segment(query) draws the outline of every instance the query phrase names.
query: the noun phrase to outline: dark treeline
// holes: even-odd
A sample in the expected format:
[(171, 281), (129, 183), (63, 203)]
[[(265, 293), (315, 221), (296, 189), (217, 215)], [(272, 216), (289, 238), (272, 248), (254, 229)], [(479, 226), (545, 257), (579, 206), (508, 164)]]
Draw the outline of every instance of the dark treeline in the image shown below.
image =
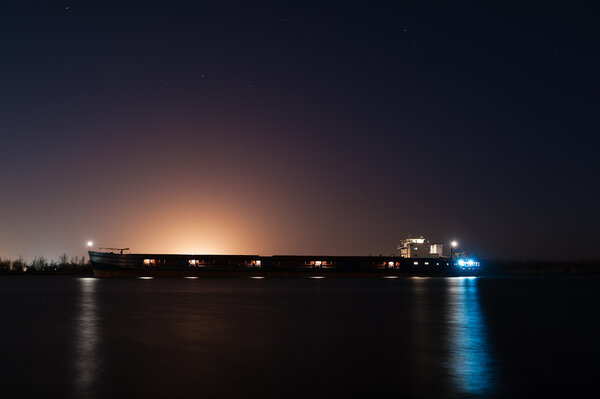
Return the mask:
[(0, 274), (65, 274), (88, 275), (92, 275), (91, 265), (85, 256), (77, 257), (79, 256), (70, 257), (66, 254), (62, 254), (57, 261), (53, 259), (48, 259), (40, 255), (35, 257), (29, 262), (25, 261), (21, 256), (15, 259), (0, 257)]
[(513, 275), (571, 275), (600, 274), (600, 260), (581, 260), (559, 261), (538, 260), (526, 261), (504, 260), (490, 260), (482, 262), (482, 275), (492, 276)]

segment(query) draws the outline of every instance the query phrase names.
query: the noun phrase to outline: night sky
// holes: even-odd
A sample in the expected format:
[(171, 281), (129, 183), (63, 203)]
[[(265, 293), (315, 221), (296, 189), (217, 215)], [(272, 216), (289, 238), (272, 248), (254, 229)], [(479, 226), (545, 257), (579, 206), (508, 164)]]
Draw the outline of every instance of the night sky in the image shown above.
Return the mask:
[(543, 259), (597, 258), (600, 235), (598, 143), (600, 98), (600, 26), (592, 6), (563, 1), (561, 6), (468, 2), (215, 3), (51, 1), (39, 2), (17, 1), (0, 4), (0, 257), (83, 255), (87, 239), (99, 246), (128, 246), (135, 252), (372, 255), (393, 253), (399, 240), (409, 234), (447, 243), (455, 237), (463, 248), (484, 258)]

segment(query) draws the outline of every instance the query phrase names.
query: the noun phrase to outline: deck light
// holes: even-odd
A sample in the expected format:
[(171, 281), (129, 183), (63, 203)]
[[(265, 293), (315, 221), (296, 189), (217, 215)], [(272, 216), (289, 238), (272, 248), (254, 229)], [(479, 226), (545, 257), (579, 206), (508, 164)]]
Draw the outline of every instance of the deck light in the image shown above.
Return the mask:
[(92, 241), (88, 241), (87, 244), (88, 247), (92, 247), (93, 246), (93, 242)]
[(450, 254), (450, 258), (452, 261), (453, 257), (453, 249), (458, 246), (458, 244), (456, 240), (454, 240), (451, 243)]

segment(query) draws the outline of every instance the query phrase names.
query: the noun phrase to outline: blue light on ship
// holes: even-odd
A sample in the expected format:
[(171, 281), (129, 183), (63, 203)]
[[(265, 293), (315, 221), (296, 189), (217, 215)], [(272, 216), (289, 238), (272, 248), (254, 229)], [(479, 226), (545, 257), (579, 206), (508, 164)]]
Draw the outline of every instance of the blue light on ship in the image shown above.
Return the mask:
[(479, 262), (472, 259), (468, 259), (464, 258), (466, 259), (458, 259), (457, 262), (458, 266), (462, 267), (463, 268), (468, 267), (472, 268), (473, 267), (479, 267), (480, 265), (480, 263)]

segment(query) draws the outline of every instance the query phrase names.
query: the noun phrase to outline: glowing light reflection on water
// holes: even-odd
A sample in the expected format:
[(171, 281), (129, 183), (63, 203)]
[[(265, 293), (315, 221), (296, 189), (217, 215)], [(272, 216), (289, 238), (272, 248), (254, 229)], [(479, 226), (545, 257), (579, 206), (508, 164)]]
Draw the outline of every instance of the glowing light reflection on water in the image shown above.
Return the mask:
[(486, 324), (482, 314), (479, 301), (477, 279), (460, 277), (447, 279), (449, 335), (449, 356), (448, 367), (457, 387), (466, 394), (479, 395), (493, 392), (495, 383), (495, 373)]
[(79, 300), (79, 308), (77, 313), (76, 344), (77, 348), (75, 362), (76, 366), (75, 373), (75, 385), (76, 397), (94, 397), (93, 385), (95, 381), (98, 368), (97, 361), (97, 344), (99, 337), (97, 316), (95, 298), (95, 286), (98, 281), (94, 278), (78, 278), (80, 295)]

